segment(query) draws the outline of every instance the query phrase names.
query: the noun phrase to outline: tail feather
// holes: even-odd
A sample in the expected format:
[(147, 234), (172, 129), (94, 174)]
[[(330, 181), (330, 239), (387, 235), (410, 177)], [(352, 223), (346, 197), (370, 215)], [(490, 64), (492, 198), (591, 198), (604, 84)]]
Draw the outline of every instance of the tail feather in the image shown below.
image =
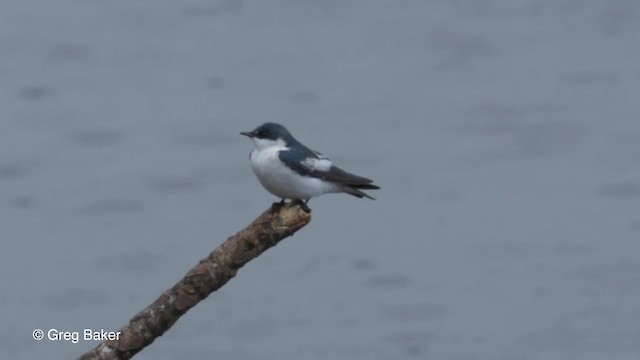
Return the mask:
[(358, 189), (371, 189), (373, 190), (380, 189), (380, 187), (376, 185), (372, 184), (351, 184), (348, 186)]
[[(377, 200), (376, 199), (365, 193), (357, 188), (353, 186), (349, 186), (343, 185), (341, 188), (343, 192), (347, 193), (356, 197), (361, 198), (365, 197), (373, 200)], [(374, 189), (379, 187), (373, 187), (375, 188), (370, 188), (370, 189)], [(369, 185), (372, 186), (376, 186), (374, 185)], [(369, 189), (368, 186), (366, 189)]]

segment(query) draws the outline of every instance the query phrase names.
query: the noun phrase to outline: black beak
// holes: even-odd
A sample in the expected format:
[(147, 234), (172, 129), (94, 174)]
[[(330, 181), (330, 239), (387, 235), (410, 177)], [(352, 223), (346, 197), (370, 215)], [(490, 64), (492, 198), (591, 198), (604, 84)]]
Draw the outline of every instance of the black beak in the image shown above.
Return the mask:
[(254, 136), (255, 135), (251, 132), (240, 132), (241, 135), (244, 135), (250, 138), (253, 138)]

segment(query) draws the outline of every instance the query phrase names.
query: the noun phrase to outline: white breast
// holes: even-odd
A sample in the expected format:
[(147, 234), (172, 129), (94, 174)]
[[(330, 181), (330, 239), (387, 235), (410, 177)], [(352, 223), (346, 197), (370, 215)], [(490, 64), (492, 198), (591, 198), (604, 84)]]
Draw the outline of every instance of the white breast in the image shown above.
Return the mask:
[(278, 144), (280, 145), (253, 149), (250, 155), (250, 160), (252, 169), (258, 178), (263, 187), (273, 194), (281, 198), (294, 199), (306, 199), (326, 193), (341, 191), (335, 184), (325, 182), (319, 179), (300, 175), (282, 163), (278, 155), (279, 152), (288, 149), (282, 144)]

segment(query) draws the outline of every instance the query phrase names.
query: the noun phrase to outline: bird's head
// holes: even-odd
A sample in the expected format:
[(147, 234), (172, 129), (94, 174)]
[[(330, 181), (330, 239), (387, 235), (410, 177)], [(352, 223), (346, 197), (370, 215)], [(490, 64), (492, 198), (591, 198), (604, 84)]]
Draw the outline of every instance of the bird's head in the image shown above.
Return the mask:
[(240, 134), (247, 136), (254, 142), (256, 148), (260, 149), (275, 146), (286, 146), (293, 141), (293, 137), (285, 127), (276, 123), (264, 123), (252, 131), (248, 132), (241, 132)]

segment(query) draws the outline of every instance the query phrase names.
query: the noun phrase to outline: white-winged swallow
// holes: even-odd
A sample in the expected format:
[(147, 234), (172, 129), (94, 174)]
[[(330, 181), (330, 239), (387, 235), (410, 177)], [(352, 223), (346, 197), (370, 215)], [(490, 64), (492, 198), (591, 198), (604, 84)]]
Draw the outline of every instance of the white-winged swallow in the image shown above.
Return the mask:
[(372, 190), (381, 188), (370, 179), (349, 173), (334, 165), (330, 159), (318, 152), (310, 149), (295, 139), (285, 127), (276, 123), (266, 123), (249, 132), (241, 132), (241, 134), (249, 137), (255, 145), (249, 156), (252, 169), (262, 186), (271, 193), (282, 199), (302, 200), (306, 202), (312, 197), (328, 193), (346, 193), (361, 198), (365, 197), (375, 199), (361, 190), (366, 189)]

